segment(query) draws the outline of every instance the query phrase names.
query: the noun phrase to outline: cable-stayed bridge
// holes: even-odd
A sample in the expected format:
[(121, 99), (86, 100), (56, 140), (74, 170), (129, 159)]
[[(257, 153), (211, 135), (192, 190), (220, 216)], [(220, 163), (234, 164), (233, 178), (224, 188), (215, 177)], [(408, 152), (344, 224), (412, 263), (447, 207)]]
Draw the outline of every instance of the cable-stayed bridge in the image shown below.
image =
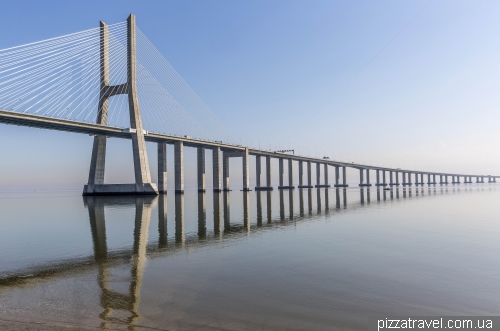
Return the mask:
[[(316, 178), (314, 187), (330, 187), (328, 169), (334, 168), (335, 187), (347, 187), (346, 168), (359, 169), (360, 186), (371, 186), (370, 173), (376, 171), (376, 186), (412, 185), (412, 176), (416, 185), (453, 184), (477, 182), (496, 182), (497, 176), (478, 174), (443, 173), (382, 167), (315, 158), (241, 146), (222, 123), (178, 74), (136, 25), (134, 15), (130, 15), (126, 22), (109, 25), (101, 22), (99, 27), (63, 36), (0, 50), (0, 123), (88, 134), (94, 136), (88, 182), (84, 189), (83, 195), (146, 194), (167, 193), (166, 144), (174, 144), (175, 172), (175, 192), (184, 192), (184, 147), (197, 148), (198, 190), (206, 191), (205, 150), (213, 152), (213, 189), (217, 192), (229, 190), (229, 157), (242, 157), (243, 190), (250, 190), (249, 157), (256, 156), (256, 190), (271, 190), (271, 157), (279, 160), (279, 189), (295, 189), (293, 181), (294, 162), (298, 162), (299, 188), (313, 188), (312, 165), (316, 164)], [(104, 184), (106, 140), (112, 137), (132, 140), (135, 184)], [(158, 146), (158, 185), (152, 183), (145, 141), (155, 142)], [(284, 177), (285, 163), (288, 168), (288, 179), (286, 185)], [(263, 166), (265, 162), (265, 181), (261, 181)]]

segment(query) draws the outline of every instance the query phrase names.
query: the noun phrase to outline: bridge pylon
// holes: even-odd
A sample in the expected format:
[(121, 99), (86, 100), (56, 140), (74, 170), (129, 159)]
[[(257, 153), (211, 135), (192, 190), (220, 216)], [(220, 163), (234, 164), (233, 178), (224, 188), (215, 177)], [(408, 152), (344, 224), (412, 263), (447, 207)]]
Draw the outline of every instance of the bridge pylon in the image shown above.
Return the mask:
[(108, 125), (108, 116), (109, 98), (116, 95), (127, 94), (128, 98), (130, 121), (130, 131), (132, 143), (135, 179), (135, 184), (104, 184), (106, 145), (107, 136), (94, 136), (88, 183), (84, 186), (83, 195), (158, 195), (158, 190), (156, 184), (151, 182), (151, 177), (140, 110), (137, 93), (136, 74), (136, 30), (135, 15), (131, 14), (127, 20), (127, 82), (122, 85), (109, 86), (109, 36), (108, 25), (101, 21), (100, 26), (100, 96), (96, 123), (102, 125)]

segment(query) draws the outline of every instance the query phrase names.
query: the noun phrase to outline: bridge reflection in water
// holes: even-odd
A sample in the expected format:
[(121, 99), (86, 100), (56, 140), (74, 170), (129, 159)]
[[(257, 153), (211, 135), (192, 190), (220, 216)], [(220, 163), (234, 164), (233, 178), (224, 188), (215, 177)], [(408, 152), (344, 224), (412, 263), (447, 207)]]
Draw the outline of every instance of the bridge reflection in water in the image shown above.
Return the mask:
[[(333, 212), (348, 212), (358, 210), (373, 204), (372, 197), (378, 203), (404, 202), (413, 197), (417, 198), (431, 197), (449, 193), (471, 192), (484, 189), (474, 188), (457, 189), (421, 187), (386, 190), (359, 188), (359, 200), (355, 190), (319, 188), (314, 189), (283, 190), (274, 193), (270, 191), (242, 192), (242, 206), (238, 204), (236, 209), (244, 215), (230, 215), (230, 196), (238, 198), (238, 192), (225, 192), (210, 194), (213, 198), (213, 229), (207, 230), (207, 193), (197, 193), (197, 214), (198, 222), (197, 233), (185, 233), (185, 195), (177, 194), (168, 197), (174, 200), (174, 210), (175, 234), (169, 239), (167, 228), (167, 195), (135, 197), (131, 196), (109, 197), (99, 197), (95, 196), (83, 197), (84, 204), (88, 211), (93, 244), (94, 256), (86, 258), (76, 258), (68, 263), (48, 263), (33, 270), (20, 271), (0, 280), (0, 290), (18, 282), (23, 282), (27, 277), (47, 280), (63, 272), (96, 266), (98, 271), (97, 280), (100, 291), (100, 304), (102, 311), (99, 316), (102, 321), (101, 328), (108, 328), (113, 322), (126, 323), (133, 326), (140, 317), (139, 307), (141, 290), (146, 260), (155, 258), (188, 246), (205, 245), (222, 240), (226, 237), (237, 238), (242, 235), (247, 236), (250, 232), (260, 231), (304, 221)], [(105, 207), (131, 206), (135, 211), (132, 249), (109, 252), (105, 214)], [(130, 278), (126, 294), (112, 289), (110, 280), (111, 268), (120, 265), (126, 265), (130, 261)], [(152, 210), (157, 206), (158, 214), (158, 241), (149, 239), (149, 232)], [(273, 217), (273, 194), (279, 198), (279, 216)], [(255, 204), (256, 216), (253, 224), (251, 215), (251, 201)], [(330, 195), (334, 195), (334, 202), (330, 204)], [(312, 207), (315, 194), (316, 210)], [(348, 197), (353, 200), (348, 205)], [(298, 202), (297, 211), (294, 205)]]

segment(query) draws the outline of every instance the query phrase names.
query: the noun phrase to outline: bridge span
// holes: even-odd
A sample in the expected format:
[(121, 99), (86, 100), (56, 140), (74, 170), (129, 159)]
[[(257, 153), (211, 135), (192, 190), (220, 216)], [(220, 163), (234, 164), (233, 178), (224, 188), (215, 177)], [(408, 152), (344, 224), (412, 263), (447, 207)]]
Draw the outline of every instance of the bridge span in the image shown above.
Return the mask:
[[(294, 162), (298, 164), (299, 176), (298, 188), (330, 187), (328, 172), (331, 167), (335, 174), (335, 180), (334, 187), (348, 187), (346, 175), (346, 168), (351, 168), (359, 170), (360, 176), (359, 186), (371, 186), (370, 171), (375, 171), (376, 175), (375, 186), (398, 186), (450, 184), (472, 183), (474, 178), (476, 183), (495, 183), (498, 176), (478, 174), (443, 173), (382, 167), (303, 156), (247, 147), (220, 142), (193, 139), (189, 137), (180, 137), (145, 131), (144, 135), (145, 141), (158, 143), (158, 173), (160, 193), (166, 193), (166, 144), (175, 145), (174, 153), (175, 163), (175, 193), (184, 193), (184, 147), (197, 149), (197, 167), (198, 189), (201, 193), (206, 191), (205, 154), (207, 150), (213, 153), (212, 163), (213, 173), (213, 191), (218, 192), (230, 190), (229, 169), (229, 158), (238, 157), (242, 158), (243, 180), (243, 190), (251, 190), (250, 183), (249, 156), (254, 156), (256, 160), (256, 190), (272, 190), (271, 158), (279, 159), (279, 184), (278, 189), (294, 189)], [(99, 136), (110, 138), (132, 139), (133, 132), (128, 129), (97, 124), (19, 113), (11, 111), (0, 110), (0, 123), (44, 129), (55, 130)], [(288, 168), (288, 179), (285, 183), (284, 177), (285, 163)], [(316, 178), (313, 184), (312, 169), (316, 165)]]

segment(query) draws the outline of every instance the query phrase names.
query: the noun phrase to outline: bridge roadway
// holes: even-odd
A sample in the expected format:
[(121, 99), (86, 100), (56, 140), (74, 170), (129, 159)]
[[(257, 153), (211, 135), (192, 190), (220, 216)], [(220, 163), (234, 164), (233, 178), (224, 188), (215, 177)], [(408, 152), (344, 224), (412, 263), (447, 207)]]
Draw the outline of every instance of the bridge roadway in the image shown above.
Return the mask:
[[(271, 190), (271, 171), (270, 162), (271, 158), (277, 158), (279, 162), (279, 189), (286, 189), (293, 188), (293, 172), (292, 161), (299, 161), (299, 188), (313, 188), (311, 174), (311, 164), (316, 164), (316, 187), (329, 187), (328, 178), (328, 166), (335, 166), (335, 187), (347, 187), (346, 168), (352, 168), (360, 170), (360, 181), (359, 186), (371, 186), (370, 179), (370, 171), (376, 171), (376, 186), (399, 185), (399, 172), (402, 176), (402, 185), (412, 185), (411, 175), (415, 176), (415, 185), (424, 185), (424, 175), (427, 175), (427, 184), (448, 184), (448, 176), (452, 177), (452, 184), (460, 184), (460, 177), (464, 177), (464, 183), (472, 183), (472, 177), (476, 177), (476, 183), (484, 183), (484, 177), (488, 178), (489, 183), (495, 182), (500, 176), (494, 176), (482, 174), (465, 174), (432, 172), (374, 166), (355, 163), (342, 162), (333, 160), (296, 155), (252, 148), (220, 142), (201, 140), (195, 139), (187, 136), (181, 137), (150, 132), (146, 132), (145, 137), (146, 141), (162, 144), (176, 144), (175, 157), (176, 175), (182, 171), (182, 176), (176, 176), (175, 191), (180, 193), (184, 191), (182, 146), (198, 148), (198, 185), (199, 191), (205, 191), (205, 170), (204, 161), (205, 149), (211, 149), (214, 153), (214, 170), (214, 191), (229, 191), (229, 157), (243, 157), (243, 184), (244, 190), (250, 190), (249, 183), (248, 156), (253, 154), (257, 159), (256, 176), (257, 190)], [(34, 115), (5, 110), (0, 110), (0, 123), (22, 126), (94, 135), (106, 136), (112, 138), (132, 139), (130, 130), (97, 124)], [(266, 158), (266, 185), (261, 186), (261, 157)], [(288, 160), (288, 185), (284, 185), (284, 160)], [(220, 166), (220, 155), (222, 151), (222, 188), (220, 186)], [(323, 184), (320, 177), (321, 172), (320, 165), (324, 165), (323, 176)], [(389, 184), (386, 180), (386, 172), (389, 172)], [(440, 181), (436, 183), (436, 176), (440, 176)], [(307, 182), (302, 181), (305, 173)], [(304, 162), (308, 168), (304, 171)], [(166, 188), (166, 182), (161, 186)]]

